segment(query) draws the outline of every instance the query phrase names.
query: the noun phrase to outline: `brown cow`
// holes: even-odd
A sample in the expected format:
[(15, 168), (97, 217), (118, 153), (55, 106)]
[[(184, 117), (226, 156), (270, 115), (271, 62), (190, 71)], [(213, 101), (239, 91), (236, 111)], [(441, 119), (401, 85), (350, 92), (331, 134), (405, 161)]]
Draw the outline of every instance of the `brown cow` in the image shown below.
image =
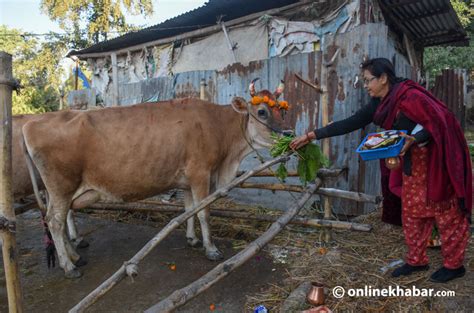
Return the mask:
[[(29, 155), (38, 170), (50, 197), (46, 218), (58, 252), (59, 262), (68, 278), (82, 276), (74, 264), (80, 257), (66, 238), (65, 227), (66, 217), (70, 207), (84, 207), (98, 200), (119, 201), (132, 201), (150, 197), (173, 188), (185, 189), (185, 206), (188, 211), (215, 189), (227, 184), (234, 178), (241, 160), (255, 148), (269, 147), (271, 130), (281, 130), (282, 116), (277, 106), (270, 108), (265, 103), (252, 105), (241, 98), (235, 97), (231, 105), (223, 106), (196, 99), (181, 99), (123, 107), (108, 108), (97, 111), (74, 112), (66, 111), (45, 114), (44, 118), (27, 123), (23, 128), (24, 141)], [(208, 224), (209, 210), (198, 213), (206, 255), (211, 260), (222, 259), (222, 254), (211, 240)], [(194, 222), (190, 217), (186, 235), (191, 245), (199, 243), (194, 231)], [(268, 91), (261, 92), (274, 100), (274, 96)]]
[[(22, 128), (27, 122), (43, 118), (43, 114), (30, 115), (16, 115), (12, 117), (12, 184), (13, 194), (15, 201), (27, 196), (33, 194), (33, 188), (27, 166), (25, 160), (24, 150), (21, 144), (22, 142)], [(84, 247), (88, 246), (88, 243), (78, 236), (78, 233), (73, 220), (73, 214), (71, 210), (68, 214), (67, 222), (69, 238), (79, 247)], [(44, 188), (42, 181), (38, 181), (39, 188)]]

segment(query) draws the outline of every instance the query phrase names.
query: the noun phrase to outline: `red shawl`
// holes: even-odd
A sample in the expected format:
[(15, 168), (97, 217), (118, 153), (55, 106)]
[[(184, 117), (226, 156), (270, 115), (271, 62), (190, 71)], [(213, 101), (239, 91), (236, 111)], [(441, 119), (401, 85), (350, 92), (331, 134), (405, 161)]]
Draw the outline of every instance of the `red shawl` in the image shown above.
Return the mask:
[(454, 188), (456, 195), (460, 200), (460, 206), (470, 217), (472, 209), (472, 173), (470, 155), (467, 143), (462, 128), (452, 112), (444, 104), (425, 89), (411, 80), (406, 80), (396, 84), (379, 105), (374, 116), (374, 122), (385, 129), (391, 129), (398, 112), (402, 112), (411, 120), (423, 126), (432, 135), (432, 144), (430, 144), (430, 159), (428, 165), (428, 200), (437, 201), (447, 200), (450, 195), (446, 191), (446, 186), (450, 183)]

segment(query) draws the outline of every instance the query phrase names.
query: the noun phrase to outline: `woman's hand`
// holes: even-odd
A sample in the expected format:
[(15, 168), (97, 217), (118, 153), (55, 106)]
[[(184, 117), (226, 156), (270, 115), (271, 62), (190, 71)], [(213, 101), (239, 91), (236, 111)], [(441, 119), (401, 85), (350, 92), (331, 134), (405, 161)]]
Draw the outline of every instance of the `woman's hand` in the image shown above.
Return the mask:
[(406, 133), (401, 133), (400, 136), (405, 138), (405, 142), (403, 147), (399, 154), (400, 157), (403, 157), (408, 150), (411, 146), (416, 141), (415, 137), (405, 134)]
[(297, 137), (291, 141), (290, 146), (291, 149), (294, 150), (294, 151), (299, 149), (307, 144), (316, 138), (316, 136), (314, 132), (309, 132), (304, 135)]

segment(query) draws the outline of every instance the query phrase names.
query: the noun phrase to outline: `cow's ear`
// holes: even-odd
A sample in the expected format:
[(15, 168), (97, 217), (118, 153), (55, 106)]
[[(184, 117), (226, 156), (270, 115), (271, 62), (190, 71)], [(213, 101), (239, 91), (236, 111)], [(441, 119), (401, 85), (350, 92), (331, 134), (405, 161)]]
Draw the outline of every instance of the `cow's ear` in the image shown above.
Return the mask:
[(232, 100), (232, 108), (237, 112), (241, 114), (247, 114), (248, 112), (248, 107), (247, 103), (244, 98), (240, 97), (234, 97)]

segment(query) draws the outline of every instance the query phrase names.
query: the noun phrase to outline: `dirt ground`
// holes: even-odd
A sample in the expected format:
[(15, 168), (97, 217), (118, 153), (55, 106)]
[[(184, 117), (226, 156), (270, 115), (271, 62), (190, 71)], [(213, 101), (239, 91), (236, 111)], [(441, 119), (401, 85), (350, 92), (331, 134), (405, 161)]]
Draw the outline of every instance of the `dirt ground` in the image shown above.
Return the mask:
[[(118, 269), (125, 260), (129, 260), (150, 238), (158, 232), (157, 228), (148, 226), (127, 224), (79, 213), (77, 220), (80, 231), (90, 243), (90, 247), (78, 251), (89, 263), (81, 268), (84, 274), (81, 278), (73, 280), (64, 278), (62, 270), (58, 267), (48, 270), (46, 266), (44, 249), (42, 242), (42, 231), (38, 211), (30, 211), (18, 216), (18, 227), (17, 238), (20, 254), (21, 277), (24, 294), (25, 312), (66, 312)], [(212, 269), (218, 263), (206, 260), (203, 249), (195, 249), (187, 247), (184, 231), (176, 230), (157, 247), (139, 266), (139, 275), (133, 283), (128, 278), (124, 280), (91, 308), (88, 312), (141, 312), (172, 293), (176, 289), (184, 287)], [(261, 253), (202, 294), (192, 300), (176, 312), (210, 312), (210, 305), (215, 304), (215, 312), (243, 312), (247, 296), (262, 291), (269, 284), (278, 284), (283, 277), (284, 267), (278, 264), (274, 264), (268, 255)], [(2, 262), (0, 262), (0, 312), (7, 312), (7, 299)], [(237, 253), (230, 241), (217, 240), (216, 244), (224, 253), (226, 259)], [(172, 271), (169, 266), (172, 263), (176, 264), (176, 270)]]

